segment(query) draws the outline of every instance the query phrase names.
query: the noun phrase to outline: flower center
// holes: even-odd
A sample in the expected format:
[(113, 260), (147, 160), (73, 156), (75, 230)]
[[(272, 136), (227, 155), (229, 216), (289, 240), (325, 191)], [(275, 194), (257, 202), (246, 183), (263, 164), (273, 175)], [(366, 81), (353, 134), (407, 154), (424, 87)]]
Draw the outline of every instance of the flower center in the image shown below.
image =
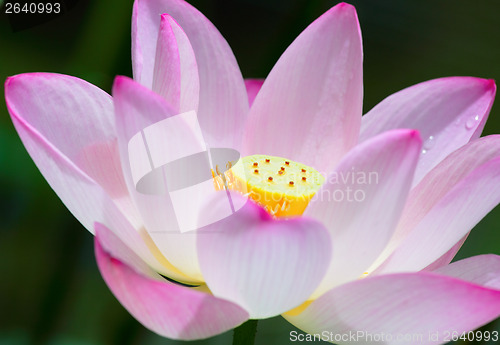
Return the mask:
[(306, 165), (283, 158), (264, 155), (252, 155), (241, 159), (225, 173), (226, 180), (228, 188), (239, 192), (249, 197), (263, 207), (271, 214), (276, 217), (289, 217), (301, 215), (309, 202), (324, 182), (324, 177), (314, 169)]

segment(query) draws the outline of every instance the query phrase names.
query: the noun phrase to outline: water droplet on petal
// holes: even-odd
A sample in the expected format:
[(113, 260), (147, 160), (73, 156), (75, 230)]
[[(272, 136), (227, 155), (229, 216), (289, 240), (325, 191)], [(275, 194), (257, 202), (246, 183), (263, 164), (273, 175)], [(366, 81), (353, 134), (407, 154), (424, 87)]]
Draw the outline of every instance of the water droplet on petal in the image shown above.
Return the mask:
[(423, 147), (424, 151), (423, 153), (427, 152), (429, 150), (434, 147), (435, 143), (435, 137), (431, 135), (432, 136), (429, 136), (427, 140), (424, 142)]
[(475, 115), (467, 120), (465, 125), (467, 130), (468, 128), (469, 130), (473, 128), (477, 125), (477, 123), (479, 120), (479, 115)]
[(426, 154), (427, 152), (427, 150), (423, 149), (422, 152), (422, 154)]

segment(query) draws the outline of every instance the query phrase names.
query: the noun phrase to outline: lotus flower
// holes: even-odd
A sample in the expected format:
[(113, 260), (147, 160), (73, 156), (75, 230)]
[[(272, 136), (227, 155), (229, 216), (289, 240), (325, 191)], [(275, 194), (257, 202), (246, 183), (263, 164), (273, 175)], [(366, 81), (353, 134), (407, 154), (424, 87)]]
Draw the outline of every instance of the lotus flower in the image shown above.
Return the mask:
[[(386, 334), (386, 344), (444, 342), (452, 331), (460, 333), (476, 328), (500, 316), (500, 257), (486, 254), (449, 264), (474, 225), (500, 202), (500, 136), (479, 138), (497, 90), (494, 81), (462, 76), (436, 79), (413, 86), (388, 97), (362, 117), (362, 52), (361, 35), (355, 9), (346, 3), (335, 6), (309, 25), (282, 55), (266, 79), (244, 81), (229, 46), (217, 30), (200, 12), (182, 0), (136, 0), (133, 11), (132, 52), (134, 80), (117, 76), (111, 95), (80, 79), (59, 74), (31, 73), (9, 77), (5, 87), (7, 106), (20, 137), (38, 168), (69, 210), (95, 237), (95, 250), (99, 269), (112, 292), (130, 313), (146, 327), (163, 336), (178, 339), (201, 339), (224, 332), (248, 320), (280, 316), (306, 332), (342, 336), (325, 340), (348, 344), (347, 333)], [(164, 120), (173, 120), (166, 143), (151, 141), (148, 149), (173, 157), (192, 143), (201, 150), (220, 148), (241, 152), (244, 172), (259, 177), (242, 177), (247, 189), (246, 195), (226, 173), (213, 176), (224, 181), (215, 199), (189, 200), (199, 211), (182, 210), (196, 220), (222, 209), (227, 196), (241, 207), (227, 218), (183, 233), (179, 231), (171, 200), (162, 195), (141, 193), (133, 176), (143, 167), (130, 157), (130, 142)], [(259, 193), (278, 195), (278, 209), (264, 201), (252, 202)], [(287, 173), (293, 168), (299, 179), (270, 179), (273, 169)], [(400, 336), (406, 334), (423, 335), (417, 342)], [(367, 338), (356, 338), (361, 344), (372, 341)]]

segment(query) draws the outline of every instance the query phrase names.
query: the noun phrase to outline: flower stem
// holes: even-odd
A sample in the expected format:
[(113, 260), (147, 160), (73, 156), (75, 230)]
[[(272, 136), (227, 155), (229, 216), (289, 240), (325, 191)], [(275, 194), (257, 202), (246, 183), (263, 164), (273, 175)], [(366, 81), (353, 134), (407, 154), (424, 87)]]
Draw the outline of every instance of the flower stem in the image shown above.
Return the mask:
[(234, 329), (233, 341), (232, 345), (254, 345), (255, 337), (257, 329), (258, 320), (248, 320), (248, 321)]

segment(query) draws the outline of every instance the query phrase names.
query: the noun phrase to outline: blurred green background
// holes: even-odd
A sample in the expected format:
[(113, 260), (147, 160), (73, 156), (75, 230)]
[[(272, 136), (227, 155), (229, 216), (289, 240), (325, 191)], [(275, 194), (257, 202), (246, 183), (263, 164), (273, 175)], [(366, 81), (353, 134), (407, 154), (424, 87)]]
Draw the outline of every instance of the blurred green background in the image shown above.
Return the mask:
[[(11, 123), (2, 96), (0, 102), (0, 294), (0, 344), (79, 344), (83, 345), (174, 344), (178, 342), (162, 338), (145, 329), (126, 312), (111, 294), (100, 276), (94, 260), (92, 236), (75, 220), (46, 183), (24, 149)], [(364, 43), (365, 113), (385, 97), (407, 86), (433, 78), (456, 75), (468, 75), (500, 80), (500, 25), (498, 21), (500, 2), (495, 0), (474, 2), (451, 0), (435, 1), (361, 0), (351, 2), (357, 7)], [(90, 82), (109, 92), (116, 74), (131, 76), (130, 45), (130, 25), (133, 0), (80, 0), (64, 15), (41, 25), (14, 32), (3, 12), (0, 16), (0, 78), (3, 82), (7, 76), (25, 72), (46, 71), (74, 75)], [(231, 45), (245, 77), (265, 77), (281, 54), (296, 36), (311, 22), (337, 2), (304, 0), (227, 0), (197, 1), (193, 3), (216, 25)], [(496, 207), (474, 230), (456, 258), (462, 258), (484, 253), (500, 253), (500, 208)], [(279, 317), (259, 322), (257, 344), (289, 344), (289, 331), (296, 329)], [(500, 133), (500, 106), (494, 105), (484, 134)], [(229, 332), (196, 344), (231, 344), (231, 336)], [(483, 328), (500, 330), (500, 319)]]

